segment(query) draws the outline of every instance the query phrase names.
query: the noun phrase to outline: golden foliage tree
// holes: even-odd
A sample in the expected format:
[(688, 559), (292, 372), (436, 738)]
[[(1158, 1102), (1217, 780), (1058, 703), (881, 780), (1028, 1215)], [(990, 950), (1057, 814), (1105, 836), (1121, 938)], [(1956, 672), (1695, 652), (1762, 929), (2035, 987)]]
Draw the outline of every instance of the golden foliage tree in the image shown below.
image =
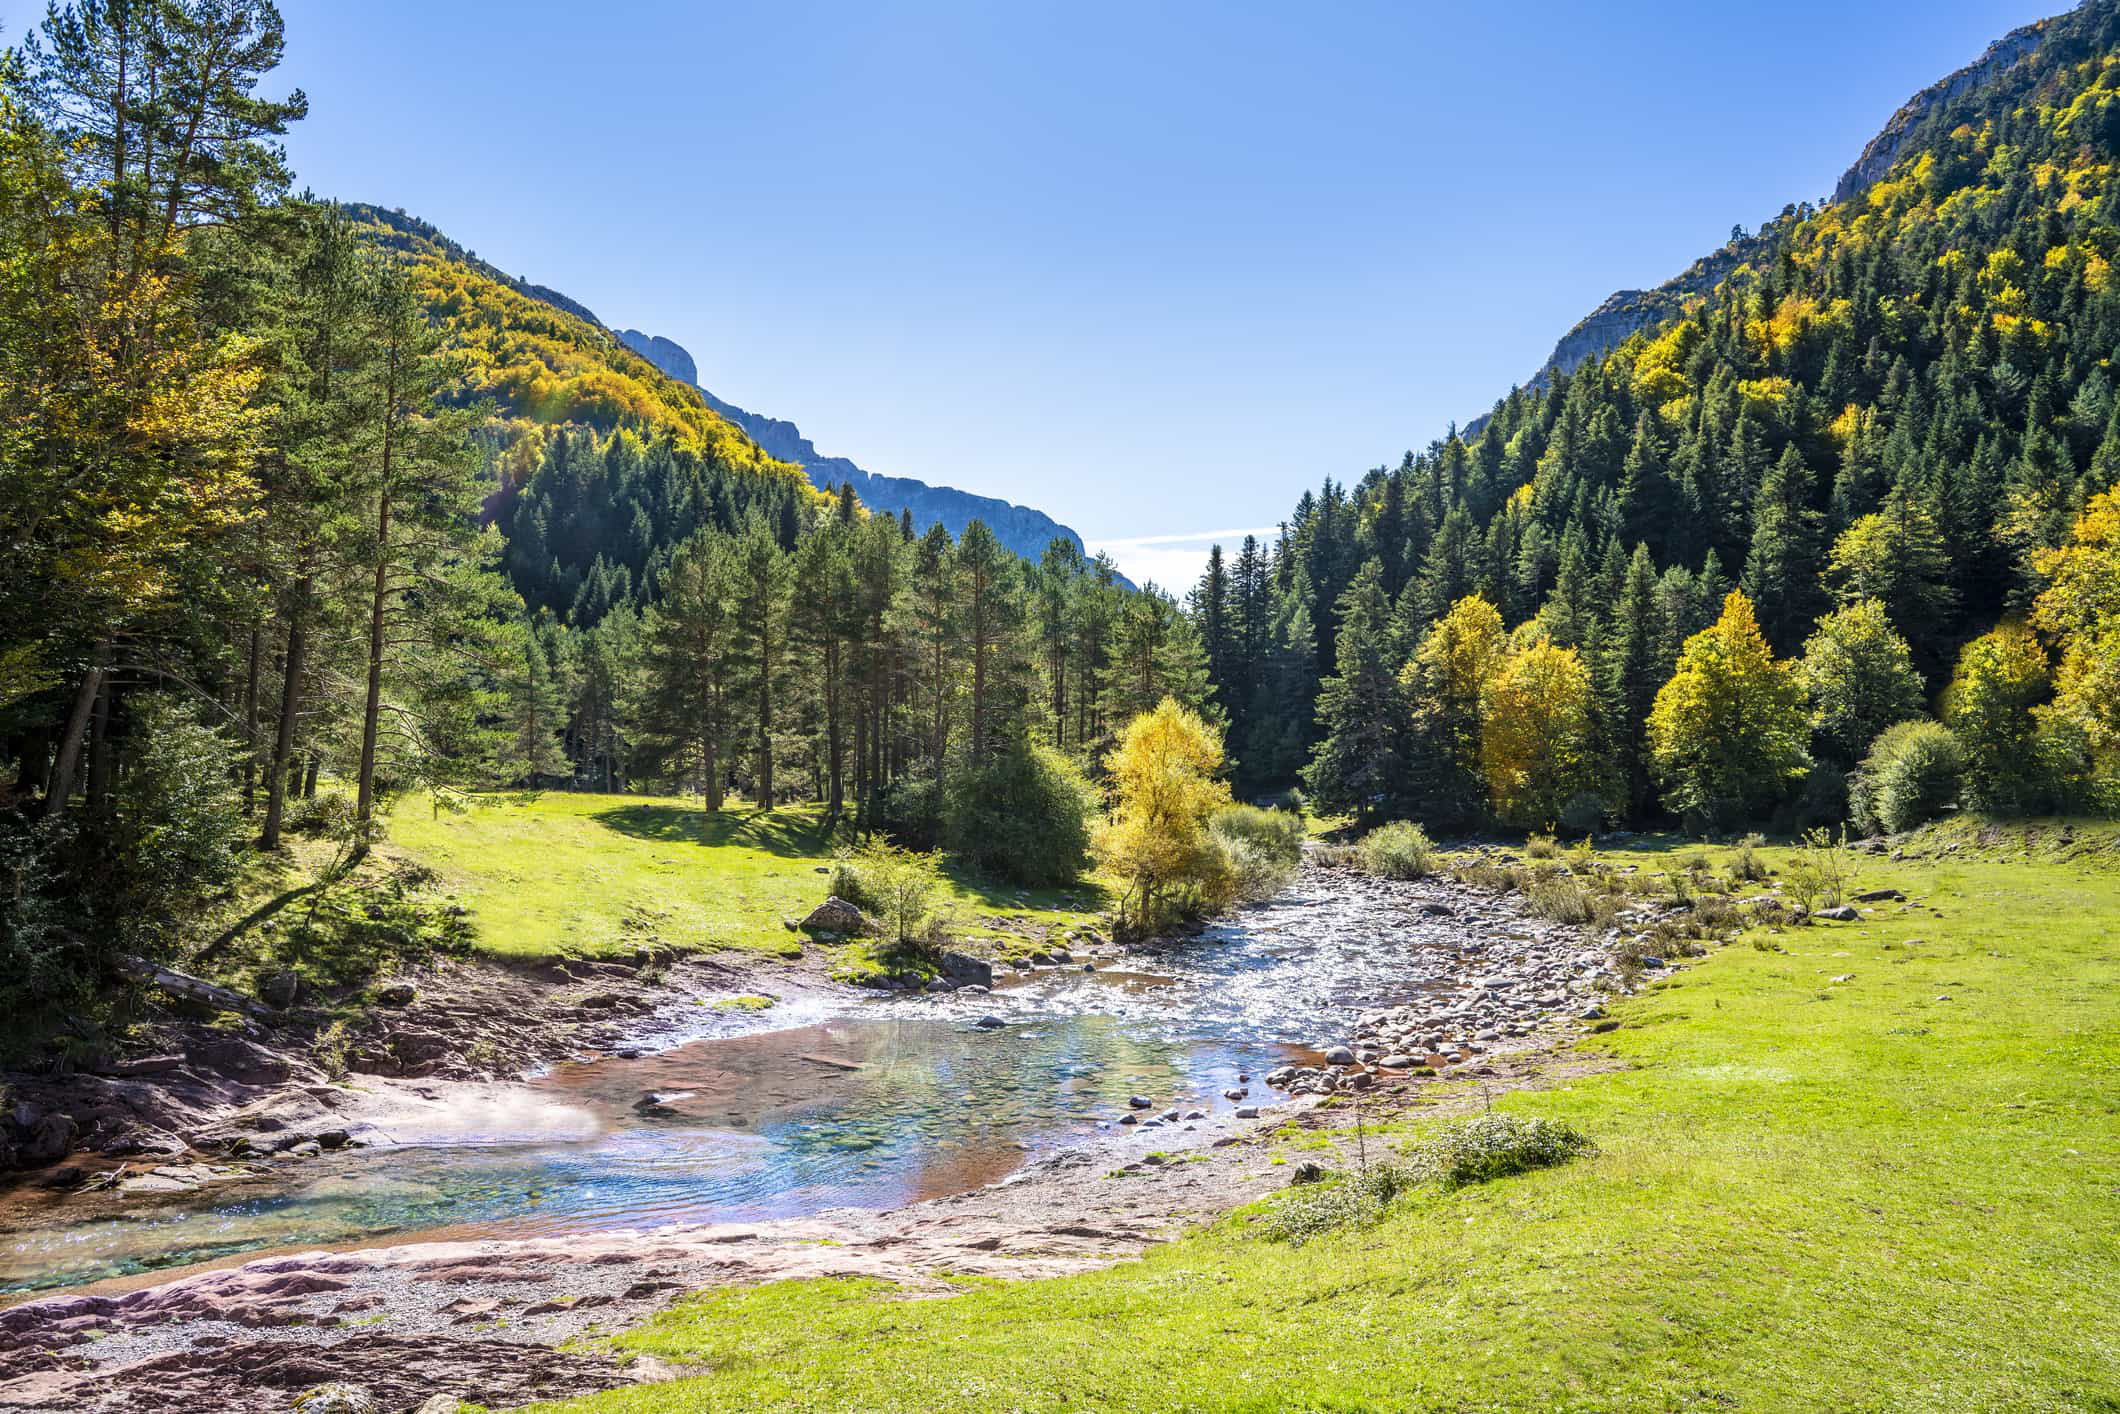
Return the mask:
[(1482, 688), (1481, 770), (1497, 817), (1510, 824), (1528, 827), (1548, 826), (1560, 819), (1571, 798), (1593, 788), (1596, 780), (1590, 676), (1578, 652), (1540, 637), (1504, 657)]
[(1749, 600), (1741, 592), (1728, 594), (1718, 623), (1687, 639), (1673, 676), (1657, 694), (1648, 723), (1649, 746), (1670, 809), (1699, 816), (1749, 813), (1767, 808), (1809, 765), (1805, 745), (1809, 725), (1804, 690), (1792, 664), (1776, 661), (1763, 636)]
[(2075, 524), (2065, 546), (2040, 555), (2037, 566), (2049, 585), (2034, 606), (2033, 623), (2060, 638), (2062, 658), (2054, 676), (2055, 696), (2048, 712), (2080, 733), (2096, 757), (2110, 769), (2120, 752), (2120, 485), (2093, 498)]
[(1216, 778), (1224, 760), (1220, 732), (1194, 712), (1167, 696), (1156, 708), (1130, 721), (1106, 759), (1114, 810), (1097, 835), (1094, 848), (1103, 866), (1126, 882), (1121, 915), (1131, 905), (1134, 927), (1151, 929), (1171, 910), (1195, 906), (1213, 897), (1225, 866), (1224, 856), (1208, 830), (1210, 816), (1231, 802), (1228, 784)]

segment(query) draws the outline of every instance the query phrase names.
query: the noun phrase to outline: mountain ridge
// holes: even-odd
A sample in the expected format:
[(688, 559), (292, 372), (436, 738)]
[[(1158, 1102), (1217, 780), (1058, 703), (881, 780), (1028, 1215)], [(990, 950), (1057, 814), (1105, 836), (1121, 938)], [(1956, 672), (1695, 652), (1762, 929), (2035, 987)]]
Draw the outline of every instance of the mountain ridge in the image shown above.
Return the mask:
[[(1523, 386), (1533, 390), (1545, 387), (1556, 374), (1565, 374), (1617, 348), (1634, 334), (1680, 313), (1687, 297), (1708, 294), (1722, 278), (1767, 244), (1764, 233), (1738, 238), (1653, 288), (1617, 290), (1560, 336), (1549, 356)], [(1829, 204), (1841, 204), (1861, 196), (1886, 175), (1900, 158), (1928, 137), (1928, 128), (1953, 101), (1992, 81), (2035, 52), (2052, 32), (2059, 16), (2050, 16), (2018, 27), (1991, 43), (1978, 58), (1917, 92), (1895, 111), (1837, 181)], [(1483, 414), (1467, 423), (1466, 432), (1475, 436), (1492, 414)]]
[(616, 338), (667, 375), (697, 389), (710, 408), (742, 429), (770, 456), (802, 467), (813, 485), (824, 491), (849, 483), (864, 505), (876, 512), (910, 512), (918, 527), (939, 523), (957, 537), (973, 519), (984, 521), (1005, 546), (1026, 559), (1037, 560), (1054, 538), (1065, 538), (1084, 554), (1088, 553), (1078, 532), (1038, 510), (1009, 501), (915, 479), (869, 472), (846, 457), (822, 455), (794, 422), (758, 414), (720, 398), (699, 383), (696, 362), (684, 347), (665, 337), (630, 328), (614, 331)]

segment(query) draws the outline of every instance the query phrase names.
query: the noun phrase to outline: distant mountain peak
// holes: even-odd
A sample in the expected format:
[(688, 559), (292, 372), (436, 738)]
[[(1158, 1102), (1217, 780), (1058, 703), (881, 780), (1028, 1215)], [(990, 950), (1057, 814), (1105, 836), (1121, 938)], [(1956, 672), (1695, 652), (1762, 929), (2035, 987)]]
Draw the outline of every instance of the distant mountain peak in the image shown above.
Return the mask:
[(672, 340), (629, 328), (615, 332), (619, 341), (667, 375), (698, 389), (710, 408), (743, 429), (770, 457), (802, 466), (812, 485), (826, 491), (850, 483), (863, 504), (879, 514), (910, 511), (918, 529), (939, 523), (957, 537), (973, 519), (983, 521), (1008, 548), (1026, 559), (1037, 560), (1054, 538), (1064, 538), (1086, 554), (1078, 533), (1040, 511), (999, 499), (915, 479), (871, 473), (846, 458), (822, 454), (794, 423), (752, 412), (721, 399), (699, 384), (696, 362), (686, 349)]

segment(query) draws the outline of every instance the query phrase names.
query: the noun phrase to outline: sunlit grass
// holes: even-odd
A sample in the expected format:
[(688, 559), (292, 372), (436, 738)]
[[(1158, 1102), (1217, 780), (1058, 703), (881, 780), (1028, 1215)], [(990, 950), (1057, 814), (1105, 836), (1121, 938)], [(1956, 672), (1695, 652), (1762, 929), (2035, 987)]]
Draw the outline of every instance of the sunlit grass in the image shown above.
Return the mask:
[[(1977, 848), (1970, 833), (1956, 855), (1898, 863), (1866, 856), (1857, 888), (1903, 888), (1916, 906), (1881, 903), (1860, 923), (1799, 927), (1721, 948), (1611, 1009), (1622, 1026), (1582, 1045), (1619, 1068), (1497, 1101), (1499, 1108), (1571, 1123), (1599, 1146), (1573, 1163), (1445, 1193), (1430, 1186), (1394, 1204), (1381, 1221), (1294, 1247), (1266, 1240), (1248, 1214), (1104, 1272), (1038, 1283), (969, 1283), (948, 1300), (907, 1301), (874, 1284), (817, 1281), (709, 1293), (621, 1339), (620, 1347), (705, 1368), (700, 1378), (609, 1393), (565, 1407), (594, 1412), (732, 1410), (1389, 1409), (2112, 1410), (2120, 1399), (2120, 873), (2088, 859)], [(1599, 855), (1614, 866), (1675, 867), (1691, 846)], [(1786, 867), (1787, 849), (1765, 849), (1769, 867)]]
[[(803, 804), (762, 812), (736, 802), (715, 813), (690, 800), (545, 791), (473, 797), (462, 812), (434, 811), (425, 797), (407, 800), (390, 816), (389, 846), (425, 864), (470, 909), (481, 949), (499, 956), (592, 955), (659, 946), (695, 950), (723, 948), (792, 956), (801, 942), (782, 920), (801, 918), (824, 899), (834, 850), (849, 837), (845, 826), (827, 826), (820, 805)], [(968, 937), (993, 932), (993, 924), (1082, 926), (1104, 903), (1104, 892), (1092, 883), (1070, 889), (1023, 891), (989, 884), (951, 871), (946, 906)]]

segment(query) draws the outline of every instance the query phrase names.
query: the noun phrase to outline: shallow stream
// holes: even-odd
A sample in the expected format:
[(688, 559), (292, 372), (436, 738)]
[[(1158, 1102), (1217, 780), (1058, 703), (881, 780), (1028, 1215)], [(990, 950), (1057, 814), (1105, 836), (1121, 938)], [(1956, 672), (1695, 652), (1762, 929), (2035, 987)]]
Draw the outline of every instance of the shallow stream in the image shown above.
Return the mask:
[[(370, 1146), (291, 1164), (265, 1181), (197, 1193), (85, 1222), (45, 1227), (63, 1204), (0, 1236), (0, 1292), (59, 1288), (278, 1247), (353, 1244), (408, 1235), (503, 1237), (810, 1214), (837, 1207), (887, 1208), (1004, 1179), (1032, 1157), (1087, 1138), (1117, 1120), (1134, 1094), (1154, 1100), (1152, 1112), (1226, 1109), (1248, 1073), (1252, 1103), (1270, 1098), (1258, 1075), (1346, 1033), (1351, 1010), (1402, 999), (1437, 981), (1454, 957), (1451, 930), (1418, 918), (1389, 894), (1307, 871), (1297, 890), (1196, 937), (1095, 972), (1063, 966), (1005, 980), (992, 995), (879, 998), (797, 1025), (687, 1041), (653, 1055), (561, 1065), (490, 1102), (369, 1132)], [(633, 1106), (649, 1091), (664, 1095), (663, 1113), (644, 1117)]]

